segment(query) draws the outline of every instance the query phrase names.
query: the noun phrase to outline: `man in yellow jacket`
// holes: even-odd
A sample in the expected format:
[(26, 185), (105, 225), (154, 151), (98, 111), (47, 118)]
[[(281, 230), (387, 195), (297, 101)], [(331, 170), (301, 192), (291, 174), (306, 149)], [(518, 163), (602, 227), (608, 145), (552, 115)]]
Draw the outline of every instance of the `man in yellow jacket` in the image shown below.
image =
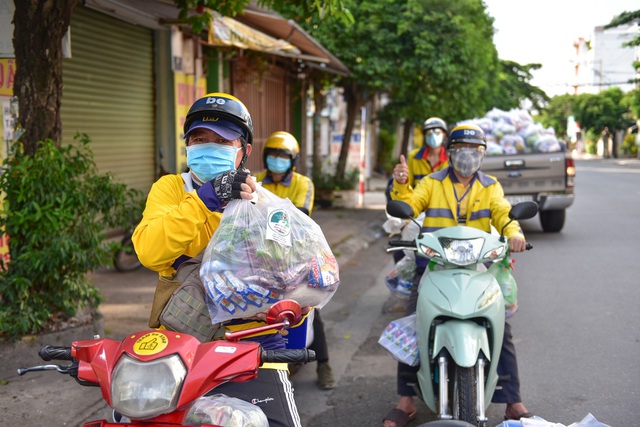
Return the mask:
[[(162, 176), (152, 187), (148, 196), (143, 216), (132, 237), (136, 253), (144, 266), (159, 273), (161, 277), (172, 277), (181, 263), (196, 256), (206, 247), (218, 226), (225, 206), (232, 199), (251, 199), (257, 185), (243, 165), (252, 151), (253, 127), (251, 116), (241, 100), (225, 93), (211, 93), (195, 101), (185, 118), (184, 131), (189, 172)], [(227, 383), (215, 389), (215, 393), (221, 393), (255, 403), (263, 410), (269, 421), (270, 426), (301, 426), (293, 395), (293, 390), (286, 371), (287, 364), (273, 364), (275, 369), (260, 369), (257, 378), (249, 382)], [(250, 337), (245, 339), (259, 342), (267, 350), (285, 348), (283, 337), (277, 332)], [(237, 330), (255, 326), (259, 321), (255, 319), (237, 319), (224, 326), (229, 330)], [(160, 327), (156, 318), (150, 320), (150, 327)]]
[[(460, 224), (491, 232), (492, 223), (499, 231), (509, 220), (508, 216), (511, 206), (504, 196), (503, 189), (496, 179), (479, 171), (486, 149), (486, 139), (483, 131), (475, 125), (463, 125), (452, 129), (447, 147), (451, 167), (433, 173), (422, 179), (414, 190), (409, 187), (409, 169), (403, 156), (394, 169), (394, 186), (391, 195), (394, 200), (402, 200), (412, 206), (415, 216), (425, 211), (422, 232), (430, 232)], [(519, 389), (519, 381), (516, 355), (509, 324), (505, 322), (505, 335), (498, 368), (499, 376), (509, 376), (510, 380), (500, 384), (503, 388), (495, 392), (492, 401), (496, 403), (506, 403), (505, 418), (518, 419), (532, 416), (521, 401)], [(384, 418), (384, 427), (395, 427), (404, 425), (415, 415), (416, 407), (413, 398), (416, 392), (401, 379), (408, 373), (415, 372), (418, 368), (398, 363), (398, 392), (400, 399), (396, 406)], [(526, 241), (518, 223), (514, 221), (506, 227), (505, 232), (511, 252), (520, 252), (526, 250)], [(407, 307), (407, 315), (414, 313), (416, 309), (418, 283), (428, 264), (428, 259), (416, 256), (416, 272), (412, 294)]]
[[(282, 198), (287, 198), (300, 210), (311, 216), (314, 200), (314, 185), (310, 178), (295, 171), (299, 157), (300, 150), (298, 140), (288, 132), (280, 131), (272, 134), (265, 143), (263, 150), (263, 160), (266, 170), (256, 175), (257, 181), (262, 183), (263, 187)], [(329, 356), (324, 327), (319, 310), (315, 310), (313, 322), (314, 339), (310, 348), (316, 352), (317, 370), (317, 384), (320, 389), (326, 390), (334, 388), (335, 384), (331, 367), (329, 363)]]

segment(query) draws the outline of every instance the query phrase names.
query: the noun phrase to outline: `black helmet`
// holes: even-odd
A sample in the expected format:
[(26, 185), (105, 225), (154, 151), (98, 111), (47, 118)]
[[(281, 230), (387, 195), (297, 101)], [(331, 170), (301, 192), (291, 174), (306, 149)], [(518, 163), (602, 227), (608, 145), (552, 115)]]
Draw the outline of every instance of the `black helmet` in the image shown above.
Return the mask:
[(485, 135), (482, 129), (478, 126), (470, 124), (462, 125), (457, 126), (452, 130), (448, 140), (447, 149), (457, 143), (465, 143), (481, 145), (486, 148), (487, 144)]
[(210, 93), (195, 101), (187, 114), (183, 129), (185, 137), (192, 128), (195, 121), (212, 122), (220, 119), (229, 121), (236, 126), (238, 131), (244, 138), (247, 144), (252, 144), (253, 136), (253, 126), (251, 117), (245, 105), (237, 98), (229, 94), (228, 93)]
[(437, 117), (433, 117), (426, 119), (423, 125), (422, 129), (423, 135), (427, 130), (432, 129), (438, 129), (436, 128), (442, 129), (446, 134), (447, 132), (447, 126), (446, 122), (442, 119)]

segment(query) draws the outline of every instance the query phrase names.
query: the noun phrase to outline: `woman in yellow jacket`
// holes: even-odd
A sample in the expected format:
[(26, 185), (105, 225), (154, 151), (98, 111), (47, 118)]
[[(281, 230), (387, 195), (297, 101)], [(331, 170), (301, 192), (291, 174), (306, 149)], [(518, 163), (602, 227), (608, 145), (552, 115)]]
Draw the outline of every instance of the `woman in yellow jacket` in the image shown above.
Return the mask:
[[(311, 179), (295, 171), (299, 157), (300, 150), (298, 142), (294, 136), (287, 132), (280, 131), (272, 134), (265, 143), (263, 150), (263, 160), (266, 170), (256, 175), (257, 181), (262, 183), (263, 187), (280, 197), (289, 199), (293, 205), (310, 216), (313, 210), (314, 196), (314, 186)], [(317, 384), (319, 388), (326, 390), (334, 388), (335, 383), (329, 361), (328, 349), (323, 324), (319, 310), (315, 310), (313, 324), (314, 338), (310, 348), (316, 352), (317, 370)]]
[[(195, 101), (185, 118), (184, 131), (189, 172), (162, 176), (152, 187), (148, 196), (143, 216), (132, 237), (136, 253), (144, 266), (158, 272), (161, 277), (172, 277), (181, 263), (196, 256), (206, 247), (218, 226), (225, 206), (231, 199), (251, 199), (257, 185), (244, 167), (244, 163), (252, 151), (253, 129), (251, 116), (242, 102), (227, 93), (211, 93)], [(257, 378), (249, 382), (227, 383), (215, 389), (214, 393), (221, 393), (255, 403), (263, 410), (269, 421), (270, 426), (296, 427), (301, 425), (294, 399), (292, 387), (288, 377), (286, 364), (272, 364), (271, 369), (260, 369)], [(285, 348), (282, 336), (278, 333), (267, 333), (245, 339), (259, 342), (267, 350)], [(263, 322), (256, 319), (238, 319), (225, 324), (227, 330), (242, 330)], [(150, 320), (150, 327), (160, 327), (156, 318)]]
[[(432, 173), (449, 167), (448, 157), (445, 147), (447, 143), (448, 132), (446, 123), (443, 119), (436, 117), (430, 117), (423, 122), (422, 133), (424, 138), (424, 142), (422, 146), (411, 151), (407, 157), (407, 164), (408, 168), (407, 181), (411, 189), (416, 188), (420, 180)], [(392, 175), (387, 187), (387, 200), (391, 199), (390, 193), (393, 189), (395, 180)]]
[[(394, 169), (394, 189), (391, 195), (394, 200), (401, 200), (411, 205), (415, 216), (425, 211), (422, 232), (428, 232), (461, 224), (491, 232), (492, 223), (499, 231), (509, 221), (508, 214), (511, 207), (499, 182), (494, 178), (479, 171), (486, 148), (486, 139), (482, 130), (473, 124), (455, 127), (451, 132), (447, 147), (451, 167), (433, 173), (421, 180), (415, 189), (409, 188), (409, 169), (403, 156)], [(517, 361), (509, 323), (506, 323), (504, 340), (498, 367), (499, 376), (509, 376), (509, 381), (499, 383), (503, 389), (495, 391), (492, 402), (497, 403), (506, 403), (505, 417), (510, 420), (533, 416), (527, 410), (520, 398)], [(416, 372), (418, 368), (399, 363), (397, 381), (400, 398), (396, 406), (384, 418), (384, 427), (395, 427), (403, 425), (415, 415), (416, 408), (413, 398), (415, 391), (402, 379), (408, 374)], [(518, 223), (514, 221), (505, 228), (511, 252), (520, 252), (526, 249), (526, 241)], [(416, 272), (412, 294), (407, 307), (407, 315), (415, 312), (417, 299), (417, 285), (427, 266), (428, 259), (416, 256)]]

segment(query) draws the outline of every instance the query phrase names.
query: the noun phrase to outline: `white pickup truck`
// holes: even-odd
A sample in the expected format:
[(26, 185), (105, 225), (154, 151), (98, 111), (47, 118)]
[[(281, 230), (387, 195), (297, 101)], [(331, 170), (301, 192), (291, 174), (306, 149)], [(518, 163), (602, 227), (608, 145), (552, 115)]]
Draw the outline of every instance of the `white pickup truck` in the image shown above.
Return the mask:
[(540, 123), (535, 123), (528, 111), (515, 109), (508, 112), (493, 108), (484, 118), (465, 121), (480, 126), (484, 130), (487, 137), (487, 154), (483, 160), (481, 171), (496, 177), (503, 187), (505, 195), (512, 205), (519, 202), (532, 200), (538, 203), (540, 209), (539, 216), (542, 229), (546, 232), (560, 232), (564, 226), (567, 208), (573, 204), (575, 168), (573, 159), (563, 143), (557, 139), (552, 128), (545, 129)]

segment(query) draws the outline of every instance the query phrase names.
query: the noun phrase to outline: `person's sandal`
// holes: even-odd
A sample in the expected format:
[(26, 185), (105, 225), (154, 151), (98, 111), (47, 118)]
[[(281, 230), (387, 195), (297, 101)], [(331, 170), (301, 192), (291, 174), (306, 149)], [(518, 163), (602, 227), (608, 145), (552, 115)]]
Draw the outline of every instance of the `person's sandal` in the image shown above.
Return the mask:
[(386, 414), (383, 420), (383, 424), (384, 426), (384, 421), (388, 420), (394, 422), (397, 427), (404, 427), (411, 421), (416, 418), (416, 410), (409, 414), (397, 408), (393, 408)]

